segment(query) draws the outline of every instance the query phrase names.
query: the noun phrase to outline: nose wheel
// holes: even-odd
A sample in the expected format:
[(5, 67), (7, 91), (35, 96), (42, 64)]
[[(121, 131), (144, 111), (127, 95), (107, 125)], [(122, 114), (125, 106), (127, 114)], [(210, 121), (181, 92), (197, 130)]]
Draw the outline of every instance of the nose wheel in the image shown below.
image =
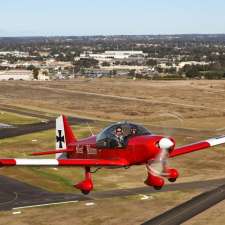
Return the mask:
[(156, 190), (161, 190), (162, 188), (162, 186), (154, 186), (152, 187)]
[(144, 183), (149, 186), (152, 186), (154, 189), (159, 190), (164, 186), (164, 179), (158, 176), (153, 175), (152, 173), (148, 172), (148, 176)]
[(167, 176), (165, 177), (167, 177), (169, 182), (175, 182), (177, 179), (179, 175), (178, 171), (176, 169), (172, 168), (167, 168), (165, 169), (166, 171)]
[(164, 186), (164, 181), (163, 177), (167, 178), (169, 182), (174, 182), (176, 181), (179, 174), (177, 170), (173, 168), (169, 168), (165, 166), (161, 173), (157, 173), (157, 171), (153, 170), (151, 167), (151, 163), (148, 163), (146, 166), (148, 174), (148, 176), (146, 180), (145, 179), (145, 184), (149, 185), (150, 186), (154, 187), (154, 189), (159, 190)]

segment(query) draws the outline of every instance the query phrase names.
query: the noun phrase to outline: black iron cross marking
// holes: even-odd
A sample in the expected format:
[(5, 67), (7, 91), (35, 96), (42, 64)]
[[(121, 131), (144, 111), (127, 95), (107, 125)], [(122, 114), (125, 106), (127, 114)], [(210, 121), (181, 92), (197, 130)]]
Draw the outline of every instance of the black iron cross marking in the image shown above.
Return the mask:
[(58, 136), (56, 136), (56, 140), (58, 144), (59, 141), (59, 148), (62, 148), (63, 147), (62, 144), (63, 143), (65, 142), (64, 136), (62, 136), (62, 130), (58, 130)]

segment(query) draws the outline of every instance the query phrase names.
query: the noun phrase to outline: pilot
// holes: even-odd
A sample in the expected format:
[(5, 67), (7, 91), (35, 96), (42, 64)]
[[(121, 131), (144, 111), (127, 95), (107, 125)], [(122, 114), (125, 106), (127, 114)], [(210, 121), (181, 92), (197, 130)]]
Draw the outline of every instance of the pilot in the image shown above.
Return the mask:
[(124, 140), (123, 131), (121, 127), (119, 127), (121, 126), (117, 127), (115, 131), (115, 135), (118, 145), (118, 147), (123, 147), (124, 145)]

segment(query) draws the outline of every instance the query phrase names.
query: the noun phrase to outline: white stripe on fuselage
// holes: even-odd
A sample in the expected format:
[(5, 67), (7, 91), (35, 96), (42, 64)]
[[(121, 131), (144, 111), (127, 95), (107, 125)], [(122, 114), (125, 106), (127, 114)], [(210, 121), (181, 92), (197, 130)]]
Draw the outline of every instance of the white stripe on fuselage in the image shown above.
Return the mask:
[(15, 159), (16, 161), (16, 165), (26, 166), (30, 166), (28, 165), (33, 166), (31, 165), (38, 166), (45, 166), (43, 165), (50, 166), (58, 166), (59, 163), (58, 160), (54, 159)]
[(206, 140), (210, 145), (211, 146), (213, 146), (225, 143), (225, 136), (221, 136), (219, 137), (213, 138)]

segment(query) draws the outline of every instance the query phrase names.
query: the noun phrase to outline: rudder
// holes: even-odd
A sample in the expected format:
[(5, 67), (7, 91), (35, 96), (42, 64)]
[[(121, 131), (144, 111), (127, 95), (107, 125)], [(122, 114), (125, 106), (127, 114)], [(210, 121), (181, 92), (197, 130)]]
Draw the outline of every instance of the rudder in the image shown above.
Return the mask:
[[(75, 144), (76, 140), (76, 139), (66, 117), (63, 114), (56, 119), (56, 150), (64, 150), (69, 149)], [(67, 158), (67, 153), (56, 153), (56, 159), (60, 159)]]

